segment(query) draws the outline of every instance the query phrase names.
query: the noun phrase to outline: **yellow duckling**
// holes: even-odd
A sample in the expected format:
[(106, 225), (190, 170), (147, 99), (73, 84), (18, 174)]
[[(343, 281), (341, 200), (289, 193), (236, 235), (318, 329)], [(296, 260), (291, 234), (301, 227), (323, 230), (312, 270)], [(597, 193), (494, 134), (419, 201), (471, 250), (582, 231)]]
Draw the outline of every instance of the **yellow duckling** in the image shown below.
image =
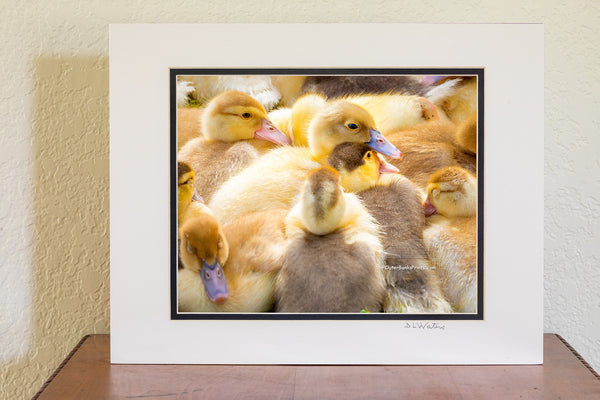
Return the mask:
[(390, 144), (376, 129), (372, 118), (366, 110), (352, 103), (342, 101), (329, 104), (319, 112), (310, 123), (309, 132), (308, 148), (290, 147), (275, 149), (262, 157), (225, 183), (214, 193), (208, 205), (220, 220), (226, 223), (248, 213), (276, 208), (291, 208), (294, 199), (299, 193), (308, 173), (327, 163), (327, 157), (338, 144), (346, 142), (365, 143), (376, 151), (396, 157), (401, 157), (400, 151)]
[(451, 77), (441, 77), (440, 84), (430, 89), (426, 95), (440, 110), (443, 117), (448, 119), (458, 125), (459, 124), (477, 112), (478, 102), (478, 86), (477, 77), (472, 76), (458, 77)]
[(180, 229), (180, 253), (184, 268), (178, 271), (178, 306), (180, 312), (259, 312), (272, 311), (274, 307), (274, 293), (276, 276), (282, 266), (285, 249), (284, 220), (288, 211), (282, 210), (273, 210), (245, 216), (221, 228), (216, 218), (206, 215), (190, 219)]
[(325, 107), (327, 102), (323, 96), (316, 94), (306, 94), (295, 101), (292, 108), (280, 108), (269, 113), (269, 117), (280, 130), (292, 138), (294, 146), (308, 147), (309, 126), (317, 113)]
[(278, 276), (276, 291), (276, 312), (359, 312), (364, 309), (373, 312), (380, 312), (385, 295), (383, 276), (381, 272), (382, 250), (377, 224), (354, 194), (342, 192), (340, 175), (330, 167), (323, 167), (311, 173), (305, 183), (299, 202), (290, 212), (285, 221), (287, 235), (290, 242), (284, 257), (284, 265)]
[(361, 143), (356, 143), (346, 142), (337, 145), (331, 153), (328, 159), (328, 164), (339, 172), (341, 179), (341, 184), (345, 191), (356, 193), (372, 188), (378, 183), (382, 174), (387, 173), (396, 173), (400, 171), (397, 168), (390, 164), (376, 152), (366, 145)]
[(188, 163), (194, 171), (201, 171), (196, 178), (195, 187), (199, 194), (208, 201), (213, 192), (226, 180), (240, 171), (263, 153), (278, 145), (284, 145), (291, 144), (291, 140), (274, 126), (267, 118), (267, 114), (263, 106), (253, 98), (243, 93), (235, 91), (228, 91), (222, 93), (211, 100), (202, 114), (201, 122), (203, 137), (195, 138), (182, 147), (178, 154), (178, 160)]
[(195, 174), (188, 164), (178, 161), (178, 226), (181, 226), (181, 224), (191, 217), (206, 213), (213, 215), (209, 208), (203, 204), (203, 200), (201, 198), (196, 192), (194, 186)]
[(437, 274), (430, 264), (423, 239), (423, 232), (425, 221), (422, 205), (422, 195), (418, 188), (409, 180), (399, 174), (387, 174), (379, 176), (381, 172), (398, 172), (392, 165), (380, 165), (377, 172), (377, 163), (369, 162), (377, 154), (363, 144), (345, 143), (337, 146), (330, 158), (330, 164), (340, 172), (343, 187), (351, 186), (370, 213), (381, 226), (384, 234), (382, 240), (385, 256), (383, 271), (386, 283), (387, 295), (384, 304), (384, 312), (421, 313), (451, 313), (452, 309), (444, 297)]
[(427, 187), (427, 198), (424, 205), (425, 213), (429, 221), (429, 226), (424, 232), (424, 238), (432, 262), (436, 267), (441, 280), (443, 289), (447, 299), (457, 312), (470, 313), (477, 313), (477, 242), (476, 238), (477, 230), (476, 214), (477, 208), (477, 184), (475, 176), (465, 169), (458, 167), (447, 167), (433, 174), (429, 180)]
[[(344, 96), (341, 100), (357, 104), (369, 112), (373, 117), (375, 124), (384, 135), (390, 132), (406, 129), (415, 125), (431, 120), (438, 120), (439, 116), (436, 107), (426, 98), (413, 95), (408, 95), (385, 93), (387, 94), (357, 95)], [(308, 146), (308, 133), (311, 122), (315, 116), (328, 102), (322, 94), (310, 93), (302, 96), (295, 102), (292, 108), (276, 110), (270, 113), (268, 117), (273, 118), (275, 124), (287, 134), (294, 139), (294, 146)]]

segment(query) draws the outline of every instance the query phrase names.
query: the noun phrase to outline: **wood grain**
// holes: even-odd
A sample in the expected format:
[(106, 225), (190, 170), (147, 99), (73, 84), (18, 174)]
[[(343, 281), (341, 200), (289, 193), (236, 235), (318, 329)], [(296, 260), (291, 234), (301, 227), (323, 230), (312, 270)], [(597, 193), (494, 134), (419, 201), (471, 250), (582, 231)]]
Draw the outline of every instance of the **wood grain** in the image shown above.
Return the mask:
[(544, 365), (507, 366), (347, 366), (199, 365), (110, 365), (110, 339), (108, 335), (90, 335), (51, 380), (34, 399), (46, 400), (95, 399), (267, 399), (426, 399), (547, 399), (600, 399), (600, 380), (557, 335), (545, 334), (544, 339)]

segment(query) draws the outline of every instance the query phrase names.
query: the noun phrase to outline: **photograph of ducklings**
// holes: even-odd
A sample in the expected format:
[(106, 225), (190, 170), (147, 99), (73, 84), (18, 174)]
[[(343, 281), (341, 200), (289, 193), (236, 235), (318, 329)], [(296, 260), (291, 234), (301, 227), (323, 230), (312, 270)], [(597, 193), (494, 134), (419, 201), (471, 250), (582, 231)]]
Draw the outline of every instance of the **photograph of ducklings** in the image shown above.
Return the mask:
[(477, 163), (480, 104), (482, 71), (470, 74), (422, 75), (210, 75), (178, 74), (173, 82), (177, 89), (172, 107), (176, 107), (177, 185), (177, 221), (176, 300), (178, 313), (318, 313), (477, 314), (482, 303), (478, 295), (478, 178)]

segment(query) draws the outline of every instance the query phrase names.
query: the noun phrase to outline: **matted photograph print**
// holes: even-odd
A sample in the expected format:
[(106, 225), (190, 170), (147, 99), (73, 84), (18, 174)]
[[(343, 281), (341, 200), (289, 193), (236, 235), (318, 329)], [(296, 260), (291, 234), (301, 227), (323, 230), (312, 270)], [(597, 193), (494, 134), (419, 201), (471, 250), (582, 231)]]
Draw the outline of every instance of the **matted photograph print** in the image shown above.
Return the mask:
[(209, 70), (171, 69), (171, 319), (483, 319), (483, 69), (339, 70)]

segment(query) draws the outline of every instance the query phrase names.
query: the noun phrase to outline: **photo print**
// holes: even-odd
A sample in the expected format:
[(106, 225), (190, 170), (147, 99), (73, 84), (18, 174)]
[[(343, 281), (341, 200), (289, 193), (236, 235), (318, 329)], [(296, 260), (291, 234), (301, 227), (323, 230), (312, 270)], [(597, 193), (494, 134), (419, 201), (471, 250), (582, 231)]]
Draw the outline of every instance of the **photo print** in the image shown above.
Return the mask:
[(396, 69), (242, 70), (171, 69), (170, 81), (171, 99), (171, 319), (483, 319), (483, 163), (484, 69), (456, 69)]

